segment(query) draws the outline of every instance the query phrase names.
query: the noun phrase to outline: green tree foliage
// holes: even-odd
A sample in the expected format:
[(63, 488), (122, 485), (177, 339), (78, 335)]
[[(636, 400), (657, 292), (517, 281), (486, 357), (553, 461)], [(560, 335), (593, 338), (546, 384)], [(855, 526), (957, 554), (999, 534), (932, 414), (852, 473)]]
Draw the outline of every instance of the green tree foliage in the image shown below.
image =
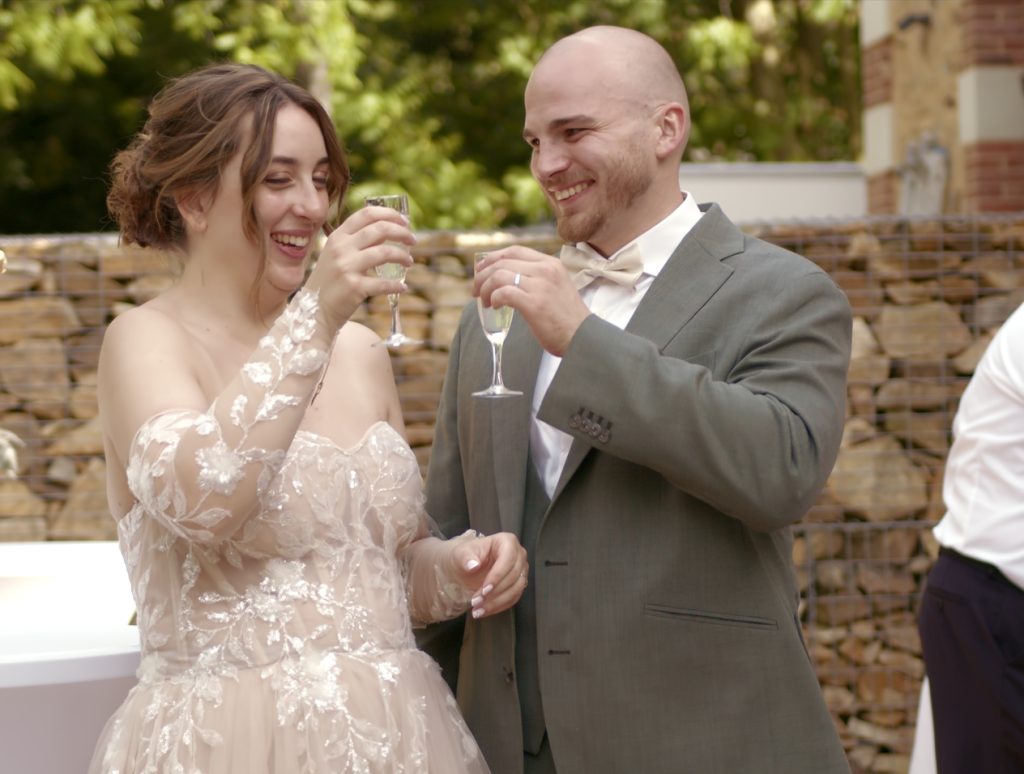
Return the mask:
[(415, 225), (428, 228), (483, 227), (529, 223), (548, 218), (546, 205), (529, 175), (527, 149), (521, 138), (523, 89), (533, 63), (554, 39), (590, 24), (617, 24), (643, 30), (662, 42), (675, 58), (689, 87), (694, 126), (687, 154), (689, 159), (794, 161), (853, 159), (859, 150), (859, 57), (854, 0), (505, 0), (497, 4), (478, 0), (0, 0), (0, 234), (108, 229), (104, 205), (106, 168), (112, 155), (142, 123), (146, 102), (165, 80), (214, 59), (258, 63), (302, 81), (328, 105), (351, 156), (353, 207), (372, 189), (404, 190), (411, 195)]

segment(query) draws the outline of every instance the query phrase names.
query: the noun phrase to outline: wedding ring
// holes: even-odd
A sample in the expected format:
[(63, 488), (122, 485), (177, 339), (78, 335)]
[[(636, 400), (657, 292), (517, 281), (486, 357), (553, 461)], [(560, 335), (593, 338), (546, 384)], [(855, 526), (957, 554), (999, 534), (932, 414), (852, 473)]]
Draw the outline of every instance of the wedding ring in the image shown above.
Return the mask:
[(516, 288), (519, 288), (520, 286), (522, 275), (517, 272), (514, 276), (513, 283)]

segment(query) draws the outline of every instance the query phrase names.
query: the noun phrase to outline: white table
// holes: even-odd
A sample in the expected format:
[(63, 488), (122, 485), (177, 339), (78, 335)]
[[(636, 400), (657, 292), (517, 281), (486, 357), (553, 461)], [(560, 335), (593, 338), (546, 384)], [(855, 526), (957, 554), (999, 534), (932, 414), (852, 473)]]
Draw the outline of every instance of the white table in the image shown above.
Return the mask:
[(115, 542), (55, 543), (0, 543), (0, 770), (14, 774), (81, 774), (85, 771), (102, 728), (136, 680), (135, 671), (140, 660), (137, 628), (127, 625), (134, 608), (125, 570)]

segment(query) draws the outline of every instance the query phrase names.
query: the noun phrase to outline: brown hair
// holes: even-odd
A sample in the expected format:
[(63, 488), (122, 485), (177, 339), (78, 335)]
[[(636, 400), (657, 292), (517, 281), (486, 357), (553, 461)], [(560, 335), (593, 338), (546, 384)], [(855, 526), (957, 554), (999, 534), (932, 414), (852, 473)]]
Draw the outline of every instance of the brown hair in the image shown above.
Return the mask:
[(322, 105), (307, 91), (286, 78), (253, 65), (219, 64), (206, 66), (171, 81), (151, 100), (145, 125), (126, 148), (118, 153), (111, 164), (111, 184), (106, 203), (126, 243), (167, 249), (184, 249), (186, 231), (175, 200), (180, 196), (216, 193), (223, 169), (241, 148), (251, 119), (251, 138), (241, 162), (241, 184), (244, 207), (243, 226), (245, 234), (255, 241), (259, 232), (253, 200), (255, 189), (269, 165), (277, 113), (283, 105), (294, 104), (307, 112), (318, 123), (326, 145), (328, 164), (327, 192), (333, 210), (349, 185), (349, 167), (332, 122)]

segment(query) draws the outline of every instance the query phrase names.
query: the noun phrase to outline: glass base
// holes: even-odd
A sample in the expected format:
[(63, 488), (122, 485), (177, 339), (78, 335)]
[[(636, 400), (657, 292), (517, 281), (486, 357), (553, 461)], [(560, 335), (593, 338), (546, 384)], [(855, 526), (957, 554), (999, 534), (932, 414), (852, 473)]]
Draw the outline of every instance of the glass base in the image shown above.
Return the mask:
[(408, 345), (419, 345), (425, 343), (400, 333), (390, 335), (386, 338), (374, 343), (374, 346), (385, 346), (391, 348), (396, 348)]
[(524, 394), (520, 391), (512, 390), (502, 385), (492, 385), (484, 390), (471, 393), (475, 397), (479, 397), (494, 398), (520, 396)]

